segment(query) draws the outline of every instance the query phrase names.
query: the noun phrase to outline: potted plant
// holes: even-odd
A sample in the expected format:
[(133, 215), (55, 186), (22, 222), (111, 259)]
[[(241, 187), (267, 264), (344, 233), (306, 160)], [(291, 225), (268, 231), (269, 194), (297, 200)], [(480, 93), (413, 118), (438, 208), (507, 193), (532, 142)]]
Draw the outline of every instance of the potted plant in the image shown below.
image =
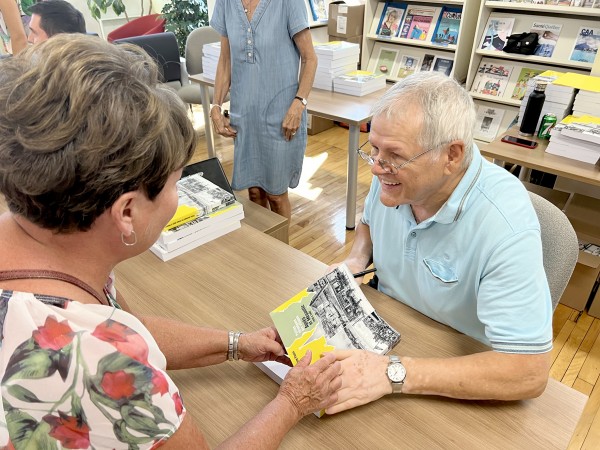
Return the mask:
[(170, 2), (166, 3), (162, 9), (162, 15), (166, 20), (165, 30), (174, 32), (177, 39), (181, 55), (184, 56), (187, 37), (193, 30), (202, 26), (208, 25), (208, 13), (207, 0), (173, 0)]

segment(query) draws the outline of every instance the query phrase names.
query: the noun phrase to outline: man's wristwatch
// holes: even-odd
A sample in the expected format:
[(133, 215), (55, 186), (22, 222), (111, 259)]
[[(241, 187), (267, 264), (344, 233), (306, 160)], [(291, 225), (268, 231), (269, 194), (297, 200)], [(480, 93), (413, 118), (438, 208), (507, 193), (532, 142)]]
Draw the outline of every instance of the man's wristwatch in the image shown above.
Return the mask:
[(399, 357), (393, 355), (389, 357), (389, 361), (387, 369), (387, 376), (392, 386), (392, 393), (401, 393), (402, 389), (406, 376), (406, 369), (400, 361)]
[(295, 99), (299, 100), (305, 108), (307, 105), (307, 99), (304, 98), (299, 96), (295, 96)]

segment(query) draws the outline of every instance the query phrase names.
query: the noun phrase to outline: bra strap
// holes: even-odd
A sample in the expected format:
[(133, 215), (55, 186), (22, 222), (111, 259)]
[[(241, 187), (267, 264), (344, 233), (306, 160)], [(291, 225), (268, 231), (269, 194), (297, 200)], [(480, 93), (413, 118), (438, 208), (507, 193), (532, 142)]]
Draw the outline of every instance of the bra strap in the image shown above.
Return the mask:
[(101, 295), (89, 285), (81, 280), (75, 277), (65, 273), (57, 271), (45, 270), (10, 270), (8, 271), (0, 271), (0, 281), (24, 279), (50, 279), (62, 281), (76, 286), (96, 298), (101, 304), (106, 305), (107, 301), (107, 298)]

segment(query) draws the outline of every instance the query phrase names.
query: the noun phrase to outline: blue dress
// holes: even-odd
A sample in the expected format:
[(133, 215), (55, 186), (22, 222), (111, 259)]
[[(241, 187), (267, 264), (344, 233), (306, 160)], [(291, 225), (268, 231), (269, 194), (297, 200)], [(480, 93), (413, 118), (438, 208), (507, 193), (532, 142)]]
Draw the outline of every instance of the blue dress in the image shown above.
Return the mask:
[(282, 129), (282, 122), (297, 92), (300, 58), (300, 53), (293, 40), (293, 36), (309, 26), (304, 0), (260, 0), (250, 22), (244, 12), (241, 0), (217, 0), (210, 24), (217, 32), (229, 39), (231, 59), (230, 120), (237, 133), (234, 144), (234, 166), (232, 186), (237, 191), (257, 186), (274, 195), (280, 195), (297, 186), (299, 181), (307, 139), (306, 126), (306, 110), (302, 115), (301, 125), (296, 134), (289, 142), (285, 140)]

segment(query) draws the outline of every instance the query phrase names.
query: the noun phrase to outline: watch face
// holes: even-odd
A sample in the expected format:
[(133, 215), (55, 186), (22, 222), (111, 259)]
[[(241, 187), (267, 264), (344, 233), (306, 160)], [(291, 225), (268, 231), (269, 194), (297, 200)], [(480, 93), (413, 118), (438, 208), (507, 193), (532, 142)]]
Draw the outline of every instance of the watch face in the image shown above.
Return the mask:
[(398, 363), (393, 363), (388, 366), (387, 371), (388, 378), (393, 382), (398, 383), (403, 382), (406, 376), (406, 369), (401, 363), (397, 362)]

